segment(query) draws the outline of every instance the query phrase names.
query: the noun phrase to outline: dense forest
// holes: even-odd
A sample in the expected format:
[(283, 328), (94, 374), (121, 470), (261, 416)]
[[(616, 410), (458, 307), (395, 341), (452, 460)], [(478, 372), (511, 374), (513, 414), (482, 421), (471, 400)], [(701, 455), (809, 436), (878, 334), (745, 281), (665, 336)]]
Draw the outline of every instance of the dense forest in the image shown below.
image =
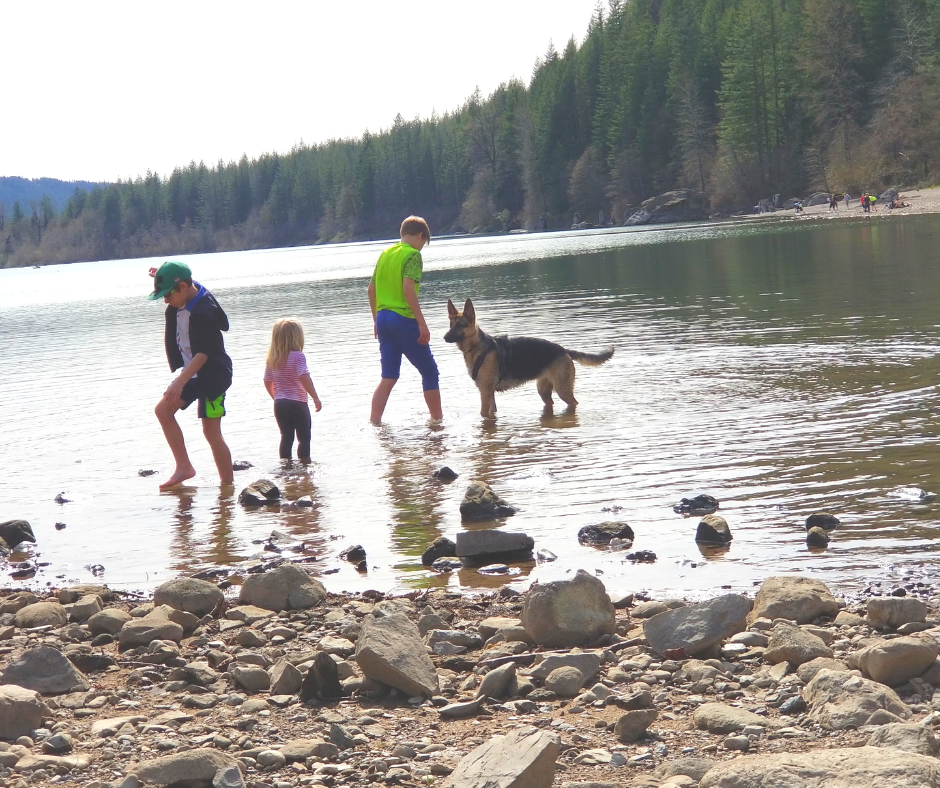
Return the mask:
[(194, 162), (163, 177), (154, 173), (89, 191), (78, 189), (60, 213), (47, 201), (18, 204), (0, 215), (0, 266), (301, 244), (393, 236), (403, 215), (424, 214), (435, 233), (568, 227), (575, 212), (620, 223), (646, 198), (682, 186), (703, 192), (713, 211), (726, 212), (778, 193), (787, 198), (815, 191), (866, 190), (937, 183), (940, 148), (940, 0), (611, 0), (607, 7), (598, 6), (580, 43), (573, 39), (560, 51), (551, 45), (536, 63), (530, 82), (508, 81), (486, 98), (478, 91), (452, 113), (413, 121), (399, 117), (383, 132), (213, 165)]
[(21, 206), (28, 205), (32, 202), (41, 202), (43, 198), (49, 198), (55, 211), (60, 211), (78, 187), (89, 190), (106, 186), (108, 184), (83, 181), (67, 181), (51, 178), (34, 178), (30, 179), (13, 176), (0, 176), (0, 203), (4, 206), (3, 210), (7, 213), (11, 211), (15, 202), (20, 202)]

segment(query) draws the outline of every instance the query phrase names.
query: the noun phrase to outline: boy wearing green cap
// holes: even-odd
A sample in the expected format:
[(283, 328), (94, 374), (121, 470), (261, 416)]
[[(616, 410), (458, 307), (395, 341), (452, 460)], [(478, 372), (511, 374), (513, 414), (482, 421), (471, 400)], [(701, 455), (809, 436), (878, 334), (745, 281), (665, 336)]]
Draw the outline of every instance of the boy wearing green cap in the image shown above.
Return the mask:
[(176, 462), (174, 473), (159, 487), (163, 491), (196, 476), (188, 455), (182, 431), (176, 419), (176, 413), (197, 400), (198, 415), (202, 422), (204, 435), (211, 448), (222, 484), (233, 484), (232, 458), (221, 432), (221, 417), (225, 415), (224, 403), (225, 393), (232, 383), (232, 361), (225, 351), (222, 332), (229, 329), (227, 316), (212, 294), (204, 287), (193, 280), (189, 266), (178, 262), (165, 262), (158, 270), (150, 269), (154, 280), (154, 291), (148, 296), (152, 301), (162, 298), (167, 305), (165, 316), (165, 347), (171, 371), (182, 370), (170, 384), (154, 410)]

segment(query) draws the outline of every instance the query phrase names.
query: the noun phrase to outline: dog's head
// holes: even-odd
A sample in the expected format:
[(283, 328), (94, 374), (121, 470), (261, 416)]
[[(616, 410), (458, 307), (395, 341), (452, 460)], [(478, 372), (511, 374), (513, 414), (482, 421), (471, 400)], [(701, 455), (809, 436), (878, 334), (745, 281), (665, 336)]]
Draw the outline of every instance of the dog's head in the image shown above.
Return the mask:
[(473, 335), (476, 330), (475, 310), (471, 300), (467, 299), (465, 303), (463, 312), (459, 312), (449, 298), (447, 304), (450, 324), (450, 328), (444, 336), (445, 341), (451, 343), (455, 343)]

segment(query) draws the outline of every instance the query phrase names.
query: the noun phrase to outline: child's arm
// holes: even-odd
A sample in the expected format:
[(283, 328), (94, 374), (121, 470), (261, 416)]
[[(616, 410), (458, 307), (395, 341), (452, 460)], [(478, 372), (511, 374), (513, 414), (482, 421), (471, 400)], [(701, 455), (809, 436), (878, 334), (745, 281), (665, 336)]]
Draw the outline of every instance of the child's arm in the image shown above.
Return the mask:
[(264, 380), (264, 384), (265, 388), (273, 400), (275, 395), (273, 381), (269, 380)]
[(403, 278), (403, 295), (409, 307), (417, 320), (419, 329), (419, 333), (418, 344), (429, 344), (430, 338), (430, 333), (422, 312), (418, 303), (417, 286), (414, 280), (409, 278)]
[(318, 396), (308, 372), (299, 376), (299, 379), (304, 388), (314, 401), (315, 409), (318, 413), (322, 408), (322, 404)]
[(179, 374), (168, 386), (164, 394), (164, 399), (173, 400), (177, 400), (181, 399), (181, 394), (184, 387), (189, 380), (196, 375), (208, 360), (208, 356), (204, 353), (196, 353), (190, 362), (181, 370)]
[(374, 335), (377, 339), (377, 330), (375, 326), (375, 322), (377, 311), (377, 307), (376, 290), (374, 281), (370, 281), (368, 288), (368, 296), (374, 324)]

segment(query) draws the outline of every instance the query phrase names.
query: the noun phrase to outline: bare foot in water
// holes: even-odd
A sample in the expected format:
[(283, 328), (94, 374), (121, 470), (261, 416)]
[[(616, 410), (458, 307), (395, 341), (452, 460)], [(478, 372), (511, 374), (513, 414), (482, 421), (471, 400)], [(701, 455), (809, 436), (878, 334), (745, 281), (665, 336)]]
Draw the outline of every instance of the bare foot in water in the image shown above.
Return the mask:
[(181, 484), (185, 481), (194, 477), (195, 475), (195, 470), (190, 465), (188, 468), (180, 469), (178, 467), (168, 480), (159, 485), (160, 490), (166, 490)]

